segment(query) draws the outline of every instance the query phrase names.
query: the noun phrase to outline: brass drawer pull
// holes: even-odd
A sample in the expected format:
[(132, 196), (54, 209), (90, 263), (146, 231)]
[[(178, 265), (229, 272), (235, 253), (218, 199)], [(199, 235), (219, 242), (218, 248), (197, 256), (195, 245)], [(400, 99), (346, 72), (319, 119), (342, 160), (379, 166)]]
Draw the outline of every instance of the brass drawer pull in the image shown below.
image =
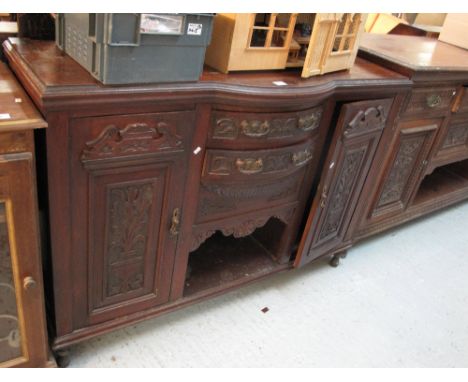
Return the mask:
[(268, 121), (251, 120), (252, 121), (243, 120), (240, 124), (242, 131), (243, 134), (249, 137), (253, 137), (254, 138), (266, 136), (270, 131), (270, 125)]
[(316, 111), (309, 115), (301, 117), (298, 120), (298, 128), (305, 132), (307, 132), (315, 129), (318, 127), (322, 113), (321, 110), (320, 111)]
[(241, 173), (249, 175), (251, 174), (255, 174), (263, 171), (263, 160), (260, 158), (257, 159), (253, 158), (248, 158), (242, 159), (238, 158), (235, 163), (237, 168)]
[(430, 108), (434, 108), (440, 106), (442, 102), (442, 100), (441, 96), (436, 94), (432, 94), (432, 95), (427, 96), (426, 101), (427, 106)]
[(179, 208), (175, 208), (173, 211), (171, 222), (170, 232), (172, 236), (176, 236), (179, 234), (180, 216), (180, 212)]
[(306, 163), (310, 160), (311, 160), (313, 156), (309, 149), (306, 149), (292, 154), (292, 160), (295, 166), (300, 166)]

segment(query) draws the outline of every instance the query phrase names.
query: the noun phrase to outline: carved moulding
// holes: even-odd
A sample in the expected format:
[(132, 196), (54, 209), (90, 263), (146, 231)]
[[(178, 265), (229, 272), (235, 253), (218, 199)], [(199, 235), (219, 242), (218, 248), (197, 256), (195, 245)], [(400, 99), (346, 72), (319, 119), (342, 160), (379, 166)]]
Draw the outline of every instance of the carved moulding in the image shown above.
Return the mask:
[(86, 143), (81, 156), (82, 162), (99, 159), (142, 153), (147, 153), (170, 149), (175, 149), (181, 147), (182, 143), (181, 137), (171, 132), (168, 125), (164, 122), (158, 122), (154, 128), (145, 123), (135, 123), (126, 125), (124, 128), (120, 129), (114, 125), (110, 125), (104, 128), (100, 135), (95, 139)]
[(287, 225), (290, 221), (295, 211), (294, 207), (293, 209), (283, 211), (275, 213), (274, 214), (256, 218), (249, 218), (235, 225), (228, 225), (222, 228), (216, 229), (211, 228), (199, 231), (192, 235), (191, 252), (199, 248), (200, 245), (210, 237), (218, 230), (225, 236), (233, 236), (236, 238), (247, 236), (253, 233), (256, 229), (264, 226), (270, 218), (276, 218)]
[(238, 184), (236, 183), (223, 184), (202, 182), (201, 185), (205, 195), (199, 200), (199, 215), (202, 219), (213, 214), (225, 213), (241, 207), (243, 202), (254, 200), (265, 200), (269, 202), (284, 198), (295, 197), (299, 189), (302, 177), (302, 173), (278, 179), (273, 182), (269, 182), (264, 184), (251, 185), (243, 183)]
[(238, 200), (254, 198), (265, 198), (271, 200), (283, 197), (289, 195), (297, 190), (302, 173), (298, 175), (294, 174), (290, 176), (274, 180), (274, 182), (270, 182), (263, 184), (257, 184), (253, 185), (242, 183), (226, 184), (206, 182), (201, 182), (202, 189), (219, 197)]

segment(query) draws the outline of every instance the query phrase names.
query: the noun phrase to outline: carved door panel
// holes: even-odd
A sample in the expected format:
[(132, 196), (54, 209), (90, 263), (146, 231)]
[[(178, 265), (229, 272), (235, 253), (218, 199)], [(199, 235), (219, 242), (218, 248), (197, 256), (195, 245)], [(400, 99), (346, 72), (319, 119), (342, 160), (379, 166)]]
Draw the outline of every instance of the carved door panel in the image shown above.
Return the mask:
[(428, 162), (428, 156), (441, 121), (440, 119), (431, 119), (429, 120), (422, 120), (401, 122), (398, 126), (393, 141), (390, 145), (390, 152), (389, 156), (383, 165), (383, 174), (376, 195), (372, 200), (371, 207), (360, 227), (360, 231), (368, 226), (394, 216), (406, 210), (425, 172)]
[(299, 248), (295, 266), (300, 266), (332, 250), (341, 244), (350, 221), (385, 125), (393, 99), (382, 99), (370, 101), (358, 102), (346, 104), (342, 107), (328, 157), (324, 165), (323, 176), (314, 199), (307, 223)]
[(188, 146), (192, 131), (193, 113), (189, 112), (161, 113), (83, 119), (75, 121), (72, 134), (74, 160), (72, 170), (75, 181), (72, 198), (80, 207), (73, 211), (72, 222), (73, 229), (74, 297), (74, 328), (101, 322), (150, 308), (168, 301), (182, 208)]

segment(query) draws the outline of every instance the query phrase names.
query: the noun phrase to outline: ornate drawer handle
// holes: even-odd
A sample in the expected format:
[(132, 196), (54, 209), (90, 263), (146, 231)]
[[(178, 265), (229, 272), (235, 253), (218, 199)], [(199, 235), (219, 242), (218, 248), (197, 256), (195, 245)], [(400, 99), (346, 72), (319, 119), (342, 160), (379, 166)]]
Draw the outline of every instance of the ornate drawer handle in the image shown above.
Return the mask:
[(180, 216), (180, 212), (179, 208), (175, 208), (173, 211), (171, 222), (170, 232), (172, 236), (176, 236), (179, 234)]
[(253, 137), (253, 138), (266, 136), (270, 131), (270, 125), (268, 121), (263, 121), (263, 122), (256, 120), (246, 121), (248, 120), (243, 120), (240, 124), (242, 131), (243, 134), (249, 137)]
[(300, 166), (306, 163), (310, 160), (311, 160), (313, 156), (310, 150), (306, 149), (292, 154), (292, 160), (295, 166)]
[(318, 111), (306, 116), (300, 117), (298, 120), (298, 128), (305, 132), (310, 131), (318, 127), (320, 121), (321, 115), (321, 111)]
[(257, 159), (253, 158), (248, 158), (242, 159), (238, 158), (235, 163), (236, 163), (237, 168), (241, 173), (249, 175), (251, 174), (255, 174), (263, 171), (263, 160), (260, 158)]
[(442, 100), (441, 96), (436, 94), (432, 94), (432, 95), (427, 96), (426, 101), (427, 106), (430, 108), (434, 108), (440, 106), (442, 102)]

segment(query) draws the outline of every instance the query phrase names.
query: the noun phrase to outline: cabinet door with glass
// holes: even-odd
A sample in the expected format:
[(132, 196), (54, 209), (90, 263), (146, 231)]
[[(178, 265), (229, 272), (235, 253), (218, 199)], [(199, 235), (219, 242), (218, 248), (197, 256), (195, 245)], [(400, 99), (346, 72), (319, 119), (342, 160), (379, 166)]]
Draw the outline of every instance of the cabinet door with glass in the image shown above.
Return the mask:
[[(33, 156), (32, 152), (23, 152), (0, 155), (0, 367), (29, 367), (46, 366), (48, 357), (47, 340), (44, 309), (41, 262), (39, 255), (39, 240), (37, 206)], [(27, 133), (9, 133), (13, 135), (31, 134), (29, 139), (32, 143), (32, 132)]]

